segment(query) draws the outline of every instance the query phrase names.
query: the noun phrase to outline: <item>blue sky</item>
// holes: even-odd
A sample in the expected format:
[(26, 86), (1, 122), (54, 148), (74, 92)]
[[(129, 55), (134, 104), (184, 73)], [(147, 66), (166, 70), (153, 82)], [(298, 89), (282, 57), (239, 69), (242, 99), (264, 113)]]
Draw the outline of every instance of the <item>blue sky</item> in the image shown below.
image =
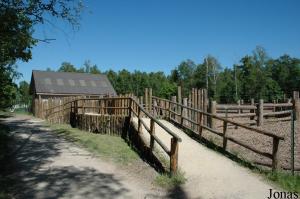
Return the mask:
[(286, 53), (294, 57), (300, 57), (300, 28), (299, 24), (300, 14), (300, 1), (296, 0), (206, 0), (180, 0), (111, 0), (107, 1), (97, 0), (88, 0), (84, 2), (87, 7), (82, 15), (81, 26), (78, 31), (73, 32), (71, 27), (59, 21), (52, 20), (56, 27), (47, 24), (37, 26), (34, 35), (38, 38), (55, 38), (51, 43), (40, 43), (32, 49), (33, 59), (27, 63), (19, 62), (18, 69), (23, 75), (22, 80), (30, 81), (31, 72), (33, 69), (44, 70), (48, 67), (57, 70), (63, 61), (68, 61), (78, 67), (82, 66), (85, 60), (89, 60), (103, 71), (110, 69), (117, 71), (124, 68), (131, 71), (138, 70), (149, 72), (154, 71), (163, 71), (167, 74), (183, 60), (191, 59), (197, 63), (202, 62), (204, 57), (209, 54), (215, 56), (223, 67), (231, 67), (234, 63), (238, 63), (241, 57), (252, 52), (257, 45), (262, 46), (267, 50), (268, 55), (275, 58)]

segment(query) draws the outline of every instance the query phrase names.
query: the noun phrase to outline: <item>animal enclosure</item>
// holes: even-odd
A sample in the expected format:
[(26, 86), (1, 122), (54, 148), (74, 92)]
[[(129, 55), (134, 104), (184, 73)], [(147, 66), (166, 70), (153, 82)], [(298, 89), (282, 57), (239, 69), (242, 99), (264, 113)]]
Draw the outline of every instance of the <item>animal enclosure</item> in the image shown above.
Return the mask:
[[(216, 112), (218, 105), (213, 102), (208, 103), (205, 90), (195, 89), (191, 92), (190, 98), (186, 99), (179, 97), (172, 97), (172, 100), (163, 99), (152, 95), (152, 89), (145, 89), (145, 95), (138, 98), (132, 95), (115, 97), (93, 98), (67, 98), (64, 104), (53, 106), (46, 111), (46, 118), (52, 123), (69, 123), (73, 126), (90, 132), (111, 134), (121, 136), (130, 129), (134, 129), (140, 135), (143, 128), (150, 136), (149, 144), (144, 144), (148, 151), (153, 151), (155, 142), (170, 158), (170, 170), (173, 172), (177, 170), (177, 163), (180, 138), (161, 123), (157, 118), (169, 120), (174, 123), (179, 127), (193, 132), (196, 136), (208, 140), (221, 147), (224, 151), (228, 151), (249, 160), (250, 162), (271, 167), (274, 171), (279, 168), (291, 169), (291, 162), (289, 157), (290, 141), (290, 136), (280, 131), (279, 126), (275, 128), (270, 121), (264, 122), (258, 127), (253, 127), (242, 121), (244, 114), (248, 117), (257, 117), (254, 107), (262, 107), (262, 102), (257, 105), (227, 105), (225, 115), (221, 105), (218, 109), (222, 112)], [(261, 114), (266, 117), (276, 115), (291, 114), (291, 109), (296, 106), (291, 103), (272, 105), (265, 103), (267, 114)], [(167, 134), (172, 136), (170, 148), (155, 135), (155, 125), (163, 128)], [(296, 119), (290, 117), (289, 121), (279, 120), (280, 124), (284, 124), (287, 131), (291, 129), (286, 125), (292, 125), (283, 122), (290, 122)], [(295, 157), (299, 157), (300, 153), (298, 149), (300, 141), (296, 137), (296, 152)], [(143, 118), (150, 118), (150, 127), (147, 126)], [(137, 125), (133, 126), (132, 118), (137, 118)], [(229, 114), (240, 115), (232, 120)], [(296, 169), (299, 167), (299, 163), (296, 159)], [(253, 125), (258, 125), (257, 120)], [(182, 104), (177, 101), (181, 99)]]

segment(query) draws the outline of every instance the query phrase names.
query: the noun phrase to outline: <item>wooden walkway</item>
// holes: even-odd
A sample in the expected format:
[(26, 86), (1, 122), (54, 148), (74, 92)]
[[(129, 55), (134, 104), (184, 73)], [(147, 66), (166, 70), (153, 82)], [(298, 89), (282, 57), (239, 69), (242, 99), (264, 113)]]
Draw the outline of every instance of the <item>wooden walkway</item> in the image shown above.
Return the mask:
[[(270, 189), (275, 189), (272, 185), (262, 179), (262, 177), (255, 174), (246, 168), (241, 166), (237, 163), (218, 153), (198, 143), (187, 135), (183, 131), (172, 124), (164, 120), (160, 120), (161, 123), (182, 139), (178, 149), (178, 161), (179, 169), (184, 172), (188, 182), (183, 187), (189, 198), (241, 198), (245, 199), (262, 198), (267, 198), (269, 195)], [(170, 142), (171, 136), (166, 133), (160, 126), (155, 126), (155, 135), (168, 146), (170, 146)], [(142, 136), (145, 140), (145, 143), (149, 143), (150, 137), (148, 133), (144, 127), (142, 131)], [(138, 125), (138, 120), (135, 116), (131, 121), (136, 128)], [(143, 121), (150, 129), (150, 120), (145, 118)], [(155, 148), (159, 149), (159, 145), (155, 145)]]

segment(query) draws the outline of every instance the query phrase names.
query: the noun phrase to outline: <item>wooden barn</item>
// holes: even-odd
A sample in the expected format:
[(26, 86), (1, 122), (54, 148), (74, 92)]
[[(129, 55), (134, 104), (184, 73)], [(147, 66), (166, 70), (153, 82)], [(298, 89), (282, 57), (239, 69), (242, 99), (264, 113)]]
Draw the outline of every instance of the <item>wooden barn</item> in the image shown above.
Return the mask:
[(33, 97), (32, 104), (32, 112), (36, 117), (45, 118), (45, 111), (50, 105), (60, 105), (64, 103), (68, 98), (85, 97), (98, 97), (100, 98), (106, 96), (117, 96), (116, 92), (108, 79), (106, 75), (100, 74), (75, 73), (73, 72), (61, 72), (43, 71), (33, 70), (30, 85), (30, 93)]

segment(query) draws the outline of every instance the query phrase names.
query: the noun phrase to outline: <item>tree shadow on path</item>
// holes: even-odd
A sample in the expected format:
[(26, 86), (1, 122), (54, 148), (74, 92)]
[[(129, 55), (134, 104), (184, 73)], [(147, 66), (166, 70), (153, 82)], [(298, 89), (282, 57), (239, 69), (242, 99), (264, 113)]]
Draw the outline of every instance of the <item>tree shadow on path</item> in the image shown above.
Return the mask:
[(2, 122), (9, 126), (15, 135), (14, 146), (14, 150), (5, 158), (1, 164), (0, 186), (4, 188), (7, 192), (12, 193), (15, 198), (76, 198), (102, 198), (106, 199), (123, 198), (129, 190), (127, 190), (117, 177), (110, 173), (104, 173), (89, 167), (60, 166), (50, 167), (45, 167), (45, 164), (51, 163), (53, 158), (59, 156), (66, 141), (46, 131), (42, 125), (25, 119), (21, 120), (6, 120)]

